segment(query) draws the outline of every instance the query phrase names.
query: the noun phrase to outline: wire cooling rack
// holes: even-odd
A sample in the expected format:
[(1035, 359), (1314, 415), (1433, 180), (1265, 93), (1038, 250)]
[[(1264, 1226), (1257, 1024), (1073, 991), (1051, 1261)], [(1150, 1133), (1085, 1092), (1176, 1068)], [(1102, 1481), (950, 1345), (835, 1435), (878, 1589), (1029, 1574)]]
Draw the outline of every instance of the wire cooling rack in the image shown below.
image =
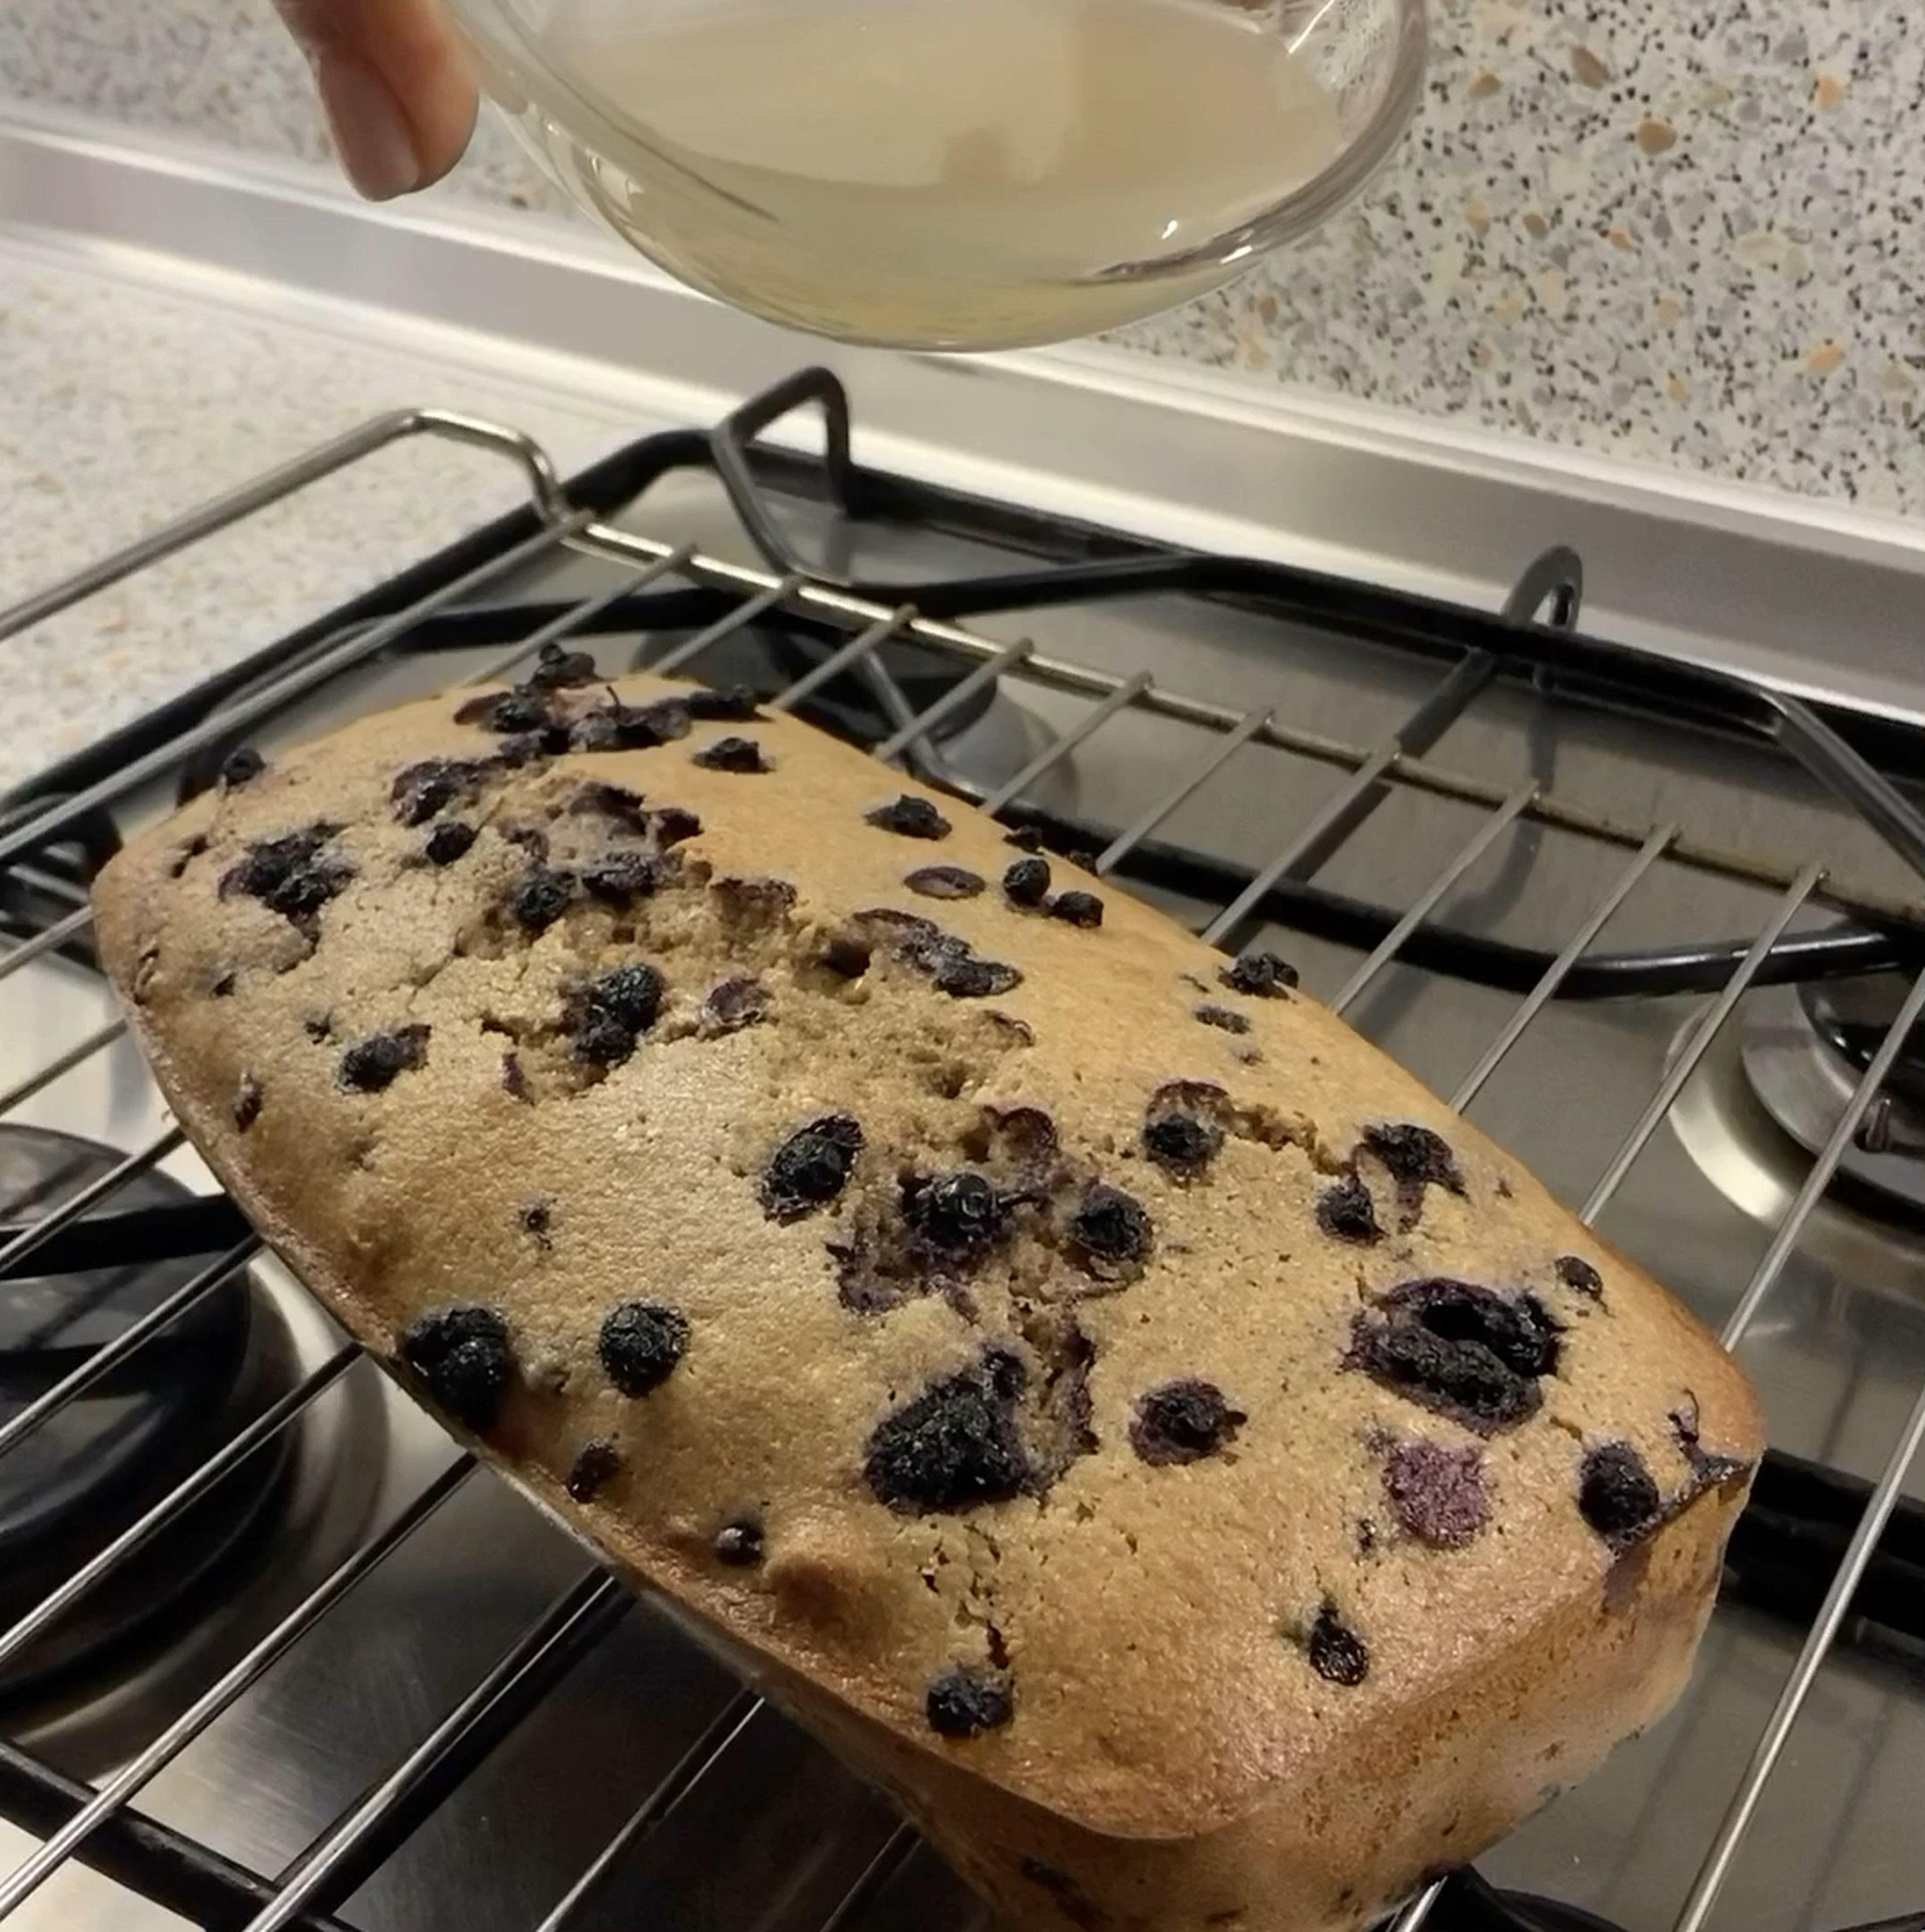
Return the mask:
[[(1081, 853), (1105, 877), (1218, 889), (1205, 935), (1228, 947), (1272, 916), (1351, 938), (1366, 954), (1330, 1002), (1342, 1013), (1395, 962), (1426, 961), (1521, 995), (1450, 1100), (1468, 1106), (1552, 1000), (1643, 989), (1710, 995), (1580, 1210), (1595, 1222), (1750, 988), (1765, 983), (1917, 964), (1925, 941), (1912, 904), (1804, 866), (1720, 850), (1678, 823), (1621, 824), (1528, 783), (1507, 790), (1428, 760), (1441, 734), (1497, 679), (1549, 666), (1777, 746), (1852, 806), (1925, 877), (1925, 820), (1879, 767), (1915, 747), (1876, 722), (1829, 715), (1717, 674), (1684, 669), (1581, 635), (1579, 562), (1564, 552), (1540, 559), (1496, 618), (1269, 566), (1173, 553), (1084, 530), (1045, 543), (1022, 512), (976, 506), (1012, 544), (1048, 553), (1033, 570), (903, 586), (834, 580), (791, 554), (760, 492), (772, 471), (793, 481), (806, 464), (750, 448), (757, 434), (801, 401), (822, 405), (829, 422), (823, 493), (850, 509), (885, 514), (967, 502), (856, 469), (848, 460), (846, 405), (831, 379), (811, 371), (741, 411), (715, 434), (651, 438), (564, 486), (540, 448), (512, 430), (437, 410), (383, 416), (0, 615), (0, 639), (13, 635), (399, 441), (424, 436), (472, 445), (520, 468), (527, 508), (56, 769), (0, 811), (0, 880), (11, 946), (0, 955), (0, 980), (50, 953), (89, 958), (85, 876), (114, 841), (112, 813), (145, 788), (205, 768), (225, 747), (395, 653), (505, 622), (512, 633), (481, 679), (511, 676), (545, 646), (620, 628), (664, 591), (706, 620), (652, 668), (700, 676), (706, 652), (772, 616), (818, 641), (811, 662), (766, 704), (795, 711), (854, 681), (884, 721), (873, 754)], [(63, 1777), (13, 1744), (0, 1744), (0, 1811), (43, 1840), (0, 1884), (0, 1921), (75, 1858), (198, 1924), (257, 1932), (321, 1926), (626, 1612), (625, 1587), (594, 1568), (574, 1581), (444, 1718), (283, 1874), (265, 1879), (139, 1814), (139, 1793), (459, 1491), (475, 1465), (460, 1457), (97, 1790)], [(1355, 634), (1413, 640), (1440, 664), (1429, 694), (1379, 742), (1357, 746), (1294, 729), (1273, 708), (1243, 712), (1054, 655), (1030, 639), (996, 644), (960, 621), (984, 610), (1172, 589), (1315, 619)], [(1701, 1932), (1723, 1890), (1809, 1693), (1867, 1577), (1925, 1432), (1922, 1389), (1876, 1480), (1846, 1494), (1843, 1553), (1678, 1921), (1677, 1932)], [(1519, 822), (1552, 826), (1618, 854), (1616, 874), (1552, 957), (1527, 955), (1432, 923), (1451, 890)], [(1346, 775), (1309, 821), (1281, 832), (1267, 862), (1239, 874), (1158, 842), (1171, 817), (1243, 746), (1255, 742)], [(1027, 802), (1033, 787), (1126, 711), (1184, 726), (1195, 742), (1189, 769), (1131, 824), (1105, 828), (1062, 821)], [(1482, 822), (1426, 886), (1399, 908), (1369, 908), (1318, 892), (1313, 875), (1397, 788), (1479, 808)], [(343, 1346), (0, 1635), (2, 1668), (248, 1458), (280, 1438), (355, 1362)], [(80, 1362), (0, 1426), (0, 1456), (11, 1452), (248, 1268), (260, 1245), (227, 1203), (209, 1201), (175, 1252), (225, 1251), (131, 1328)], [(1643, 880), (1669, 866), (1768, 887), (1777, 898), (1758, 930), (1736, 939), (1601, 958), (1592, 942)], [(1756, 1319), (1925, 1006), (1925, 974), (1916, 977), (1725, 1325), (1734, 1346)], [(997, 684), (1042, 687), (1083, 702), (1077, 722), (993, 789), (963, 778), (944, 752), (940, 728)], [(610, 518), (659, 474), (697, 464), (721, 475), (766, 562), (750, 568), (628, 532)], [(538, 1932), (565, 1932), (616, 1866), (726, 1768), (759, 1706), (745, 1692), (730, 1701), (540, 1923)], [(171, 1128), (40, 1220), (0, 1230), (0, 1279), (82, 1262), (116, 1222), (116, 1196), (184, 1144)], [(532, 566), (574, 551), (619, 566), (619, 581), (581, 600), (478, 620), (463, 614)], [(1433, 1884), (1398, 1915), (1396, 1932), (1414, 1932), (1440, 1904), (1519, 1926), (1584, 1922), (1457, 1879)], [(891, 1834), (821, 1930), (846, 1932), (882, 1894), (916, 1846), (906, 1826)], [(113, 1020), (0, 1094), (0, 1120), (122, 1035)], [(913, 706), (889, 653), (913, 644), (952, 668), (938, 695)], [(1791, 928), (1816, 907), (1838, 920), (1819, 932)]]

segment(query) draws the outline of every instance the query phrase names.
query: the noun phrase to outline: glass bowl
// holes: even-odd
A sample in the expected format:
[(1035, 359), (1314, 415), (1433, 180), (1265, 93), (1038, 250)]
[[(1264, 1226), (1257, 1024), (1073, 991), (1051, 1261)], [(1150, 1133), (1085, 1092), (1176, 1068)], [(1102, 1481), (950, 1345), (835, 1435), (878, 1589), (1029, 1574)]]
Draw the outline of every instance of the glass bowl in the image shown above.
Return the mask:
[(485, 87), (562, 186), (655, 262), (699, 290), (778, 322), (842, 340), (922, 350), (985, 350), (1032, 344), (1115, 327), (1223, 284), (1258, 254), (1300, 237), (1330, 217), (1395, 148), (1419, 98), (1424, 60), (1423, 0), (451, 0), (474, 47)]

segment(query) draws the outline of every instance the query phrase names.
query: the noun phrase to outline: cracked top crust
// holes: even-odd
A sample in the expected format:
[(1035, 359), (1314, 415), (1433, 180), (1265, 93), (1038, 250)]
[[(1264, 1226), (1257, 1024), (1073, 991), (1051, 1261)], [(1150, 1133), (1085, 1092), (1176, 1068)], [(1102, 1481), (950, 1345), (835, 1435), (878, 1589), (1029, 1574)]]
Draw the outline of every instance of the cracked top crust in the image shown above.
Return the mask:
[(922, 1746), (1099, 1832), (1182, 1837), (1239, 1818), (1342, 1730), (1394, 1737), (1400, 1713), (1477, 1692), (1488, 1643), (1594, 1600), (1644, 1538), (1715, 1490), (1728, 1505), (1759, 1452), (1758, 1415), (1738, 1372), (1685, 1312), (1573, 1220), (1517, 1165), (1262, 960), (1237, 971), (1167, 920), (1061, 861), (1025, 863), (986, 818), (903, 784), (861, 754), (741, 701), (638, 677), (604, 686), (562, 657), (514, 692), (449, 694), (366, 720), (202, 797), (114, 861), (96, 891), (100, 945), (170, 1100), (202, 1153), (312, 1289), (426, 1400), (645, 1580)]

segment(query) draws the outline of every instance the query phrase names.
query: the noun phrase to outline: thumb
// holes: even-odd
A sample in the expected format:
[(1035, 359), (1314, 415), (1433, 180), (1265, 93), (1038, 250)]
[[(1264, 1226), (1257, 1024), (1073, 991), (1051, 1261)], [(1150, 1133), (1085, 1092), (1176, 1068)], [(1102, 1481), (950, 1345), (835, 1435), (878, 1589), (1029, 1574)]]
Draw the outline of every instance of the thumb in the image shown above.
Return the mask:
[(452, 168), (467, 145), (476, 112), (477, 92), (463, 47), (439, 0), (274, 0), (314, 69), (324, 112), (343, 168), (358, 190), (379, 200), (427, 186)]

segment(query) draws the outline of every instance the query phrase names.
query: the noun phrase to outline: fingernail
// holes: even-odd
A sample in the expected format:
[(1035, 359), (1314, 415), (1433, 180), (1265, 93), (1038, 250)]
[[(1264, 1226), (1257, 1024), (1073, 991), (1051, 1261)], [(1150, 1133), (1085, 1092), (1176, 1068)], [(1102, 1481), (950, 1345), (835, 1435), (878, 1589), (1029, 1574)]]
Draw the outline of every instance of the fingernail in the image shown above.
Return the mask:
[(316, 74), (324, 112), (343, 168), (357, 191), (371, 200), (385, 200), (422, 186), (424, 173), (409, 127), (399, 103), (388, 85), (373, 69), (351, 58), (328, 53), (316, 61)]

